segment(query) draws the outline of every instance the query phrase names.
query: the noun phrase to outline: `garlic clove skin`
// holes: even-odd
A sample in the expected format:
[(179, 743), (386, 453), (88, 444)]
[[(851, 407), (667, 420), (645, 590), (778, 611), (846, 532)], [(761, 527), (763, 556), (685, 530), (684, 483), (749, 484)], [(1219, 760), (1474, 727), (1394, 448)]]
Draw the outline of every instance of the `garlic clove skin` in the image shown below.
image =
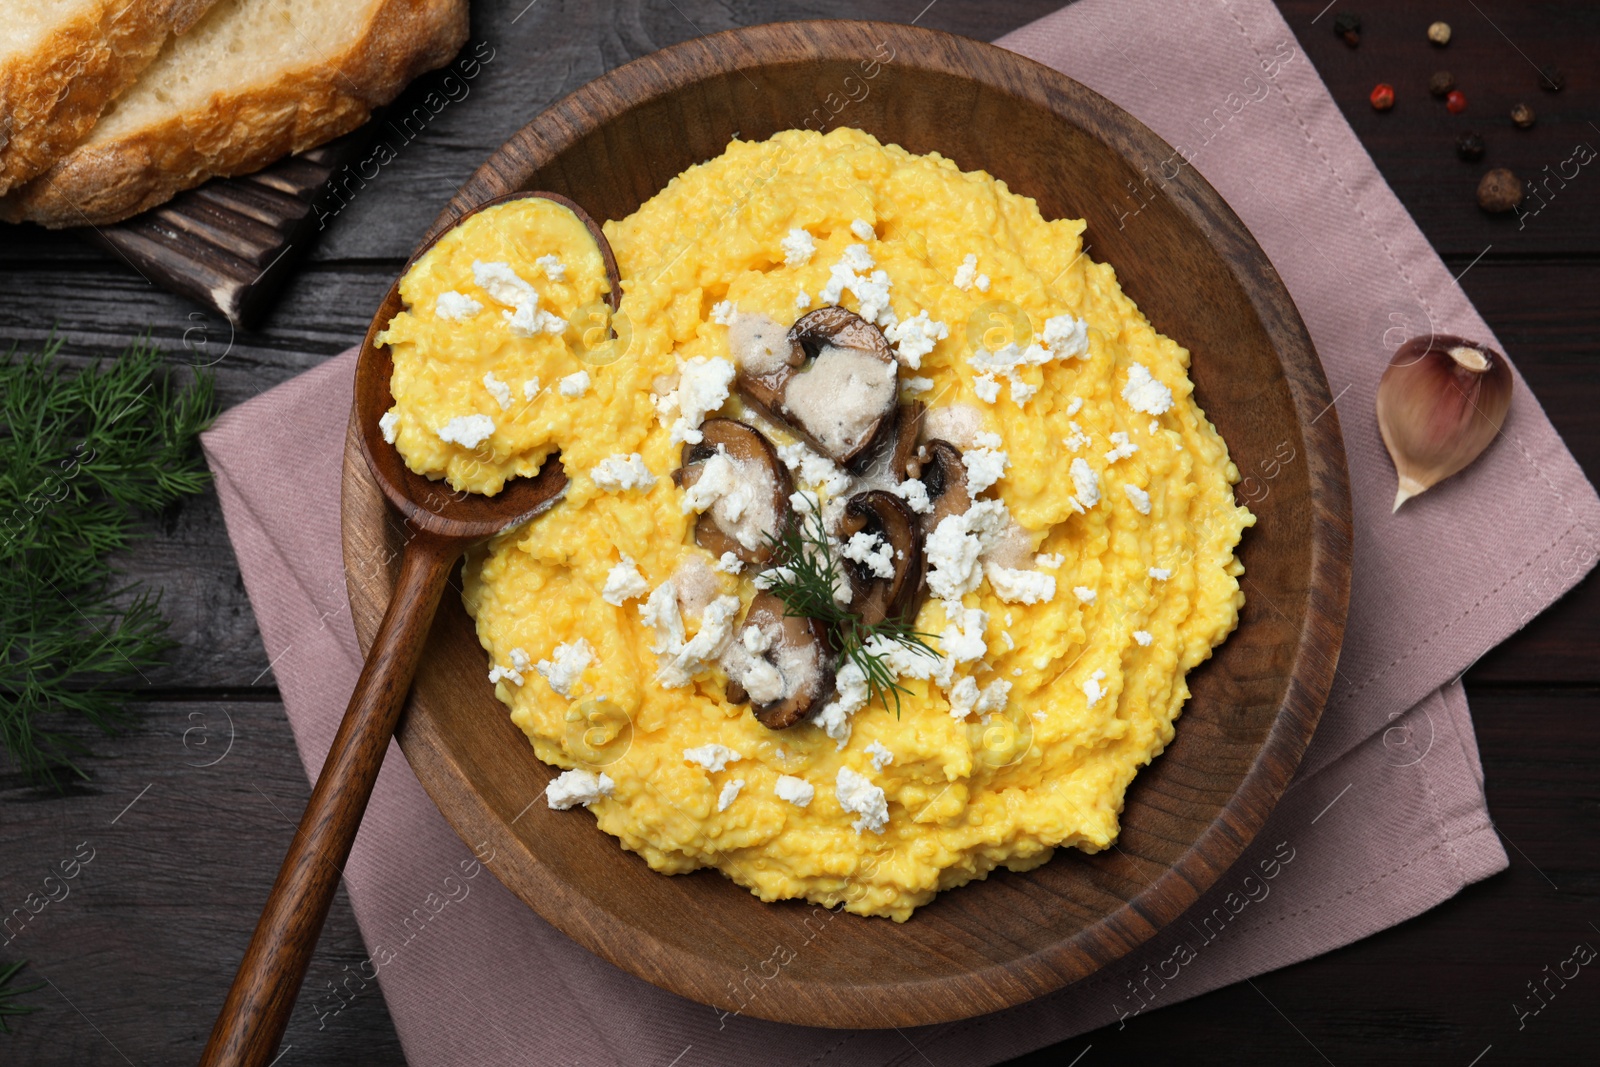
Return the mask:
[(1486, 346), (1445, 334), (1410, 339), (1397, 348), (1380, 382), (1376, 404), (1379, 429), (1399, 476), (1394, 512), (1401, 504), (1468, 466), (1482, 453), (1499, 432), (1509, 408), (1512, 390), (1511, 368), (1503, 355)]

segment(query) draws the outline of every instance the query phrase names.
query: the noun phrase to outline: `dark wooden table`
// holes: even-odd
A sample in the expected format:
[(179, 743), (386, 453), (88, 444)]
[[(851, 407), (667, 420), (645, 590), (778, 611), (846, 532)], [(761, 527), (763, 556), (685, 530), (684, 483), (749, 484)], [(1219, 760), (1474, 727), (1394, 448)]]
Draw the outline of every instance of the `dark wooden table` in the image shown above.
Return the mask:
[[(161, 591), (181, 647), (140, 693), (140, 728), (98, 745), (92, 781), (63, 796), (27, 788), (14, 773), (0, 774), (0, 911), (9, 914), (62, 859), (93, 853), (69, 892), (0, 942), (0, 963), (26, 957), (45, 988), (28, 999), (43, 1009), (0, 1040), (0, 1064), (191, 1063), (198, 1055), (308, 789), (213, 494), (158, 518), (155, 535), (126, 556), (127, 572)], [(1581, 940), (1600, 947), (1600, 584), (1593, 577), (1469, 671), (1467, 681), (1493, 811), (1512, 868), (1415, 920), (1332, 954), (1047, 1049), (1018, 1063), (1096, 1063), (1183, 1058), (1188, 1063), (1595, 1063), (1600, 976), (1587, 969), (1520, 1027), (1512, 1006)], [(1334, 36), (1325, 0), (1286, 0), (1284, 15), (1382, 172), (1499, 335), (1591, 479), (1600, 477), (1600, 169), (1586, 168), (1525, 223), (1483, 215), (1473, 203), (1477, 175), (1494, 164), (1537, 179), (1583, 142), (1600, 147), (1600, 5), (1482, 0), (1367, 4), (1362, 44), (1353, 51)], [(149, 328), (177, 363), (211, 365), (224, 406), (242, 401), (352, 345), (426, 223), (482, 158), (547, 103), (618, 63), (699, 33), (778, 18), (854, 16), (904, 20), (989, 39), (1057, 8), (1059, 0), (813, 0), (797, 3), (491, 1), (474, 4), (472, 39), (495, 49), (467, 98), (449, 106), (332, 220), (266, 322), (246, 333), (148, 285), (122, 263), (70, 236), (25, 228), (0, 230), (0, 338), (34, 346), (56, 332), (74, 360), (116, 354), (132, 333)], [(401, 1050), (380, 995), (369, 991), (322, 1029), (303, 999), (289, 1030), (287, 1065), (399, 1063)], [(342, 890), (307, 982), (317, 991), (366, 955)], [(1455, 117), (1425, 95), (1428, 75), (1442, 66), (1455, 71), (1470, 107)], [(1454, 137), (1470, 127), (1487, 137), (1490, 154), (1478, 166), (1455, 159)], [(1366, 95), (1377, 81), (1394, 83), (1401, 103), (1387, 115), (1371, 111)], [(1423, 28), (1436, 17), (1452, 23), (1456, 40), (1442, 53), (1426, 46)], [(1570, 82), (1558, 95), (1538, 91), (1534, 66), (1555, 62)], [(1519, 99), (1538, 110), (1538, 125), (1519, 132), (1505, 116)], [(402, 99), (416, 101), (434, 82), (425, 78)]]

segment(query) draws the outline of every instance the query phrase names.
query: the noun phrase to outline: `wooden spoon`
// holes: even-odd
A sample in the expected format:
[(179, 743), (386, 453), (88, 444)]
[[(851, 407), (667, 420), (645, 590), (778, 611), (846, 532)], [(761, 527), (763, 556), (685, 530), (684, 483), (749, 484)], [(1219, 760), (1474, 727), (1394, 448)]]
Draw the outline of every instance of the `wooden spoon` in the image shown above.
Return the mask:
[[(375, 346), (374, 339), (402, 307), (397, 279), (369, 328), (358, 360), (353, 404), (362, 450), (374, 480), (402, 518), (407, 535), (394, 592), (312, 794), (204, 1052), (202, 1066), (261, 1067), (271, 1061), (286, 1026), (409, 689), (446, 582), (465, 549), (547, 510), (564, 491), (566, 480), (554, 455), (545, 461), (537, 477), (512, 479), (493, 497), (455, 491), (412, 472), (394, 447), (384, 442), (378, 420), (394, 403), (389, 384), (393, 369), (389, 350)], [(598, 244), (610, 284), (608, 303), (616, 311), (622, 288), (613, 253), (599, 226), (575, 202), (551, 192), (521, 192), (489, 200), (457, 221), (495, 204), (527, 197), (553, 199), (582, 219)], [(406, 269), (435, 243), (437, 235), (414, 254)]]

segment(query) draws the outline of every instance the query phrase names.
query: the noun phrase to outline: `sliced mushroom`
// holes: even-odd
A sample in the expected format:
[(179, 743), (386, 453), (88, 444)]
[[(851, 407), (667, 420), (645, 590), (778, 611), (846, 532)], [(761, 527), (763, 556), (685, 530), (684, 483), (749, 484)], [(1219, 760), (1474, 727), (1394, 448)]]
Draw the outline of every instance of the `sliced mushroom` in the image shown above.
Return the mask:
[(736, 383), (744, 398), (768, 417), (789, 427), (818, 451), (854, 472), (866, 464), (881, 434), (893, 430), (897, 388), (897, 362), (880, 329), (847, 309), (835, 306), (812, 311), (798, 319), (787, 335), (792, 348), (788, 361), (761, 375), (741, 370)]
[(844, 560), (852, 586), (851, 608), (865, 625), (872, 626), (891, 618), (904, 618), (915, 609), (921, 594), (924, 578), (923, 540), (916, 516), (900, 498), (887, 491), (873, 490), (849, 498), (839, 527), (838, 538), (846, 543), (859, 532), (874, 535), (889, 546), (892, 572), (888, 577), (881, 576), (868, 564), (848, 559)]
[[(736, 637), (723, 657), (723, 666), (728, 675), (727, 698), (734, 703), (750, 703), (757, 720), (771, 729), (785, 729), (810, 715), (831, 693), (835, 684), (831, 655), (827, 651), (822, 624), (815, 619), (786, 615), (784, 601), (768, 591), (754, 597)], [(751, 626), (765, 637), (765, 648), (758, 652), (750, 650), (742, 637)]]
[(908, 477), (911, 464), (915, 462), (919, 439), (926, 410), (926, 406), (920, 400), (901, 405), (897, 410), (893, 449), (891, 456), (891, 475), (897, 483)]
[(712, 457), (723, 453), (732, 464), (740, 485), (740, 492), (723, 495), (698, 517), (695, 527), (695, 542), (718, 557), (729, 551), (746, 563), (764, 564), (772, 557), (772, 542), (781, 532), (789, 518), (789, 498), (793, 491), (792, 479), (769, 440), (761, 432), (744, 423), (721, 417), (705, 420), (701, 426), (702, 442), (683, 445), (681, 466), (673, 473), (674, 483), (685, 490), (698, 483)]
[(932, 532), (946, 516), (964, 514), (972, 504), (967, 485), (967, 474), (960, 451), (948, 441), (934, 438), (919, 448), (915, 459), (908, 468), (908, 475), (920, 479), (925, 487), (933, 510), (922, 517), (925, 530)]

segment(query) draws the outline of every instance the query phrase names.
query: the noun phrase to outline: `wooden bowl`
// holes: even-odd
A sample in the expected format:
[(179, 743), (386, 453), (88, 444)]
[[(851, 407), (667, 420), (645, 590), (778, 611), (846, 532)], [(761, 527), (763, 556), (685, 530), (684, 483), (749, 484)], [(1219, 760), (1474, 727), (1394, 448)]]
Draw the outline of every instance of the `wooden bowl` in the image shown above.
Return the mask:
[[(1257, 833), (1287, 784), (1316, 725), (1333, 676), (1346, 617), (1351, 535), (1347, 477), (1336, 411), (1314, 349), (1287, 291), (1244, 225), (1192, 168), (1184, 167), (1131, 216), (1126, 195), (1174, 151), (1131, 116), (1067, 77), (997, 47), (906, 25), (827, 21), (756, 26), (693, 40), (640, 59), (589, 83), (536, 117), (478, 169), (432, 226), (435, 233), (486, 199), (524, 188), (564, 192), (598, 218), (623, 218), (685, 168), (719, 154), (734, 134), (757, 140), (783, 128), (853, 125), (918, 154), (937, 150), (965, 169), (984, 169), (1035, 200), (1046, 217), (1086, 218), (1093, 257), (1113, 264), (1123, 287), (1160, 330), (1192, 349), (1196, 393), (1245, 477), (1237, 492), (1259, 518), (1242, 545), (1247, 600), (1237, 632), (1190, 679), (1193, 691), (1167, 752), (1141, 772), (1127, 795), (1118, 847), (1091, 857), (1068, 849), (1029, 874), (1001, 873), (942, 895), (904, 924), (828, 912), (800, 902), (765, 904), (715, 871), (663, 877), (585, 818), (549, 811), (540, 794), (554, 772), (539, 761), (485, 680), (488, 663), (458, 598), (445, 596), (398, 740), (417, 776), (465, 842), (493, 844), (495, 873), (539, 915), (606, 960), (668, 990), (721, 1009), (794, 1024), (866, 1028), (940, 1023), (1005, 1008), (1077, 981), (1156, 934), (1225, 871)], [(344, 473), (344, 548), (355, 627), (366, 644), (388, 600), (404, 530), (383, 502), (352, 442)], [(762, 968), (780, 945), (794, 956), (770, 981)], [(385, 324), (401, 305), (392, 288), (375, 321)]]

